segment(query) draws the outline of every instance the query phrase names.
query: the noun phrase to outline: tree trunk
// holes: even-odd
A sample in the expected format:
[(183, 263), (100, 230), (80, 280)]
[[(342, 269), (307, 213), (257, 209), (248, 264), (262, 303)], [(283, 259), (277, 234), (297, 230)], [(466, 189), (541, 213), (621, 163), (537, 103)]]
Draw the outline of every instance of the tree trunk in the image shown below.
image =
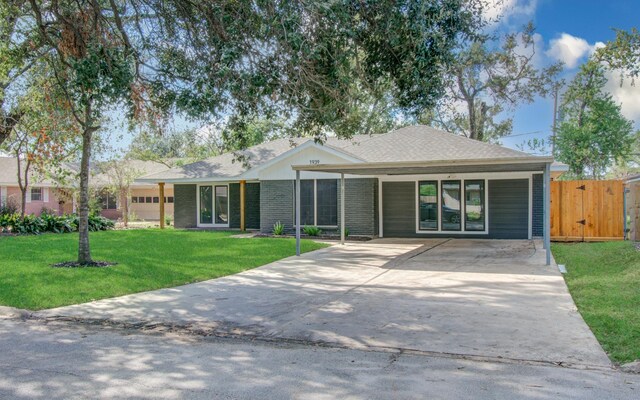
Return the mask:
[(24, 219), (26, 212), (26, 195), (29, 183), (28, 177), (31, 161), (27, 160), (24, 173), (24, 180), (22, 176), (20, 156), (20, 151), (16, 150), (17, 169), (18, 179), (18, 185), (21, 192), (21, 211), (20, 216)]
[(88, 225), (89, 209), (89, 174), (91, 151), (91, 142), (93, 129), (88, 122), (84, 128), (82, 139), (82, 152), (80, 176), (79, 211), (79, 223), (78, 228), (79, 234), (78, 263), (84, 264), (92, 262), (89, 239), (89, 229)]

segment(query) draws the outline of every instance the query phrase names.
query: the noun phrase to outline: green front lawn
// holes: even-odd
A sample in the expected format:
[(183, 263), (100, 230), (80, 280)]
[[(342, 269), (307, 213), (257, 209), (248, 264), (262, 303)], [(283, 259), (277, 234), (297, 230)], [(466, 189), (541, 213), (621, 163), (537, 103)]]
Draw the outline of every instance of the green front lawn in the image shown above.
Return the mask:
[(631, 242), (607, 242), (604, 243), (552, 244), (552, 251), (558, 264), (566, 264), (567, 272), (565, 279), (575, 302), (583, 317), (605, 350), (613, 360), (622, 363), (630, 362), (640, 358), (640, 251), (636, 250)]
[[(93, 300), (185, 284), (233, 274), (269, 263), (295, 254), (295, 239), (256, 238), (248, 239), (231, 238), (232, 232), (192, 231), (141, 229), (139, 230), (92, 232), (90, 238), (94, 260), (117, 262), (116, 266), (104, 268), (51, 268), (51, 264), (73, 260), (77, 251), (77, 234), (48, 234), (37, 236), (0, 237), (0, 305), (36, 310), (86, 302)], [(302, 250), (306, 252), (326, 247), (325, 244), (302, 240)]]

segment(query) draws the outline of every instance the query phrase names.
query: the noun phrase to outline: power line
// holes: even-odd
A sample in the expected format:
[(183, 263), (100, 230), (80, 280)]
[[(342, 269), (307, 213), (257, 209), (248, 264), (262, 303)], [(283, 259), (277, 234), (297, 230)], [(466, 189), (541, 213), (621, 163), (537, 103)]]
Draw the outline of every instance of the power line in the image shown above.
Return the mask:
[(502, 136), (503, 137), (513, 137), (529, 135), (540, 133), (544, 133), (542, 132), (544, 131), (539, 130), (535, 131), (523, 133), (514, 134)]

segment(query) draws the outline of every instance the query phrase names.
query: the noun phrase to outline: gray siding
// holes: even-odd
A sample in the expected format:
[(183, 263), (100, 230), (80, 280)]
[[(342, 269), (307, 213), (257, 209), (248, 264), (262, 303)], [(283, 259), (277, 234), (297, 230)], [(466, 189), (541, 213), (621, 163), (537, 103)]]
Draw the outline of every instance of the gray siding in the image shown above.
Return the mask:
[(294, 214), (293, 210), (294, 204), (294, 180), (270, 180), (260, 182), (260, 210), (259, 214), (261, 232), (266, 233), (270, 233), (274, 224), (279, 221), (285, 225), (285, 229), (291, 233), (294, 229)]
[(416, 204), (415, 182), (382, 182), (382, 199), (383, 221), (383, 237), (405, 237), (418, 236), (415, 232), (416, 228), (416, 216), (415, 212)]
[(491, 238), (512, 239), (524, 239), (528, 238), (528, 221), (529, 211), (528, 206), (529, 184), (528, 179), (513, 179), (511, 180), (489, 180), (488, 184), (489, 190), (489, 200), (488, 204), (489, 220), (489, 230)]
[(197, 225), (197, 204), (196, 200), (197, 192), (197, 186), (193, 184), (186, 185), (182, 184), (174, 184), (174, 224), (176, 228), (195, 228)]
[(532, 235), (540, 237), (543, 236), (543, 212), (544, 214), (543, 205), (543, 174), (534, 174), (532, 182)]
[[(246, 183), (245, 190), (245, 221), (246, 229), (260, 229), (260, 183)], [(231, 183), (229, 186), (229, 197), (230, 228), (240, 229), (240, 183)]]
[[(372, 236), (376, 234), (377, 227), (376, 224), (376, 198), (377, 196), (376, 191), (377, 179), (373, 178), (359, 178), (355, 179), (345, 179), (345, 225), (348, 229), (350, 235), (355, 235)], [(341, 222), (340, 215), (340, 198), (341, 200), (340, 180), (338, 180), (338, 227)]]

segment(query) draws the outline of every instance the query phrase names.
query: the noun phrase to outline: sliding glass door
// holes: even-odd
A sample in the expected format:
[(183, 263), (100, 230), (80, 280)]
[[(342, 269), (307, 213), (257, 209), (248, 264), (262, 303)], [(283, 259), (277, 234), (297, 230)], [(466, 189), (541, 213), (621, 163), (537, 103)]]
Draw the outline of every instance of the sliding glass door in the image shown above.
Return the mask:
[(229, 206), (228, 185), (200, 185), (198, 191), (198, 224), (204, 226), (219, 226), (223, 227), (229, 225)]

